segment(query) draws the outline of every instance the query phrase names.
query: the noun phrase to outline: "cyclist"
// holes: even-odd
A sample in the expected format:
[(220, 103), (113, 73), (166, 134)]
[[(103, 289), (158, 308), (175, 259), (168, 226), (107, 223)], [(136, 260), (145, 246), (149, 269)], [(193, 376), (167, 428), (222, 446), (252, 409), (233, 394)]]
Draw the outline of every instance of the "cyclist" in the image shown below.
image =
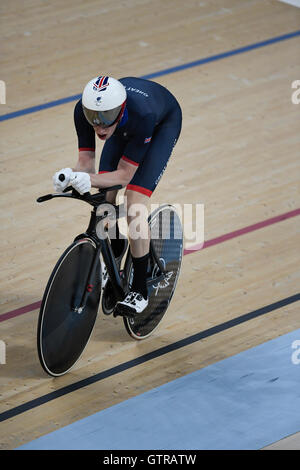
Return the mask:
[[(128, 234), (134, 270), (131, 290), (123, 301), (117, 303), (116, 308), (121, 308), (136, 313), (142, 312), (148, 305), (146, 281), (149, 255), (149, 238), (147, 216), (147, 211), (137, 211), (136, 207), (146, 207), (150, 197), (162, 176), (181, 131), (182, 117), (181, 108), (174, 96), (164, 87), (153, 81), (132, 77), (128, 77), (117, 80), (109, 76), (98, 76), (88, 82), (83, 91), (82, 98), (76, 103), (74, 111), (74, 121), (78, 139), (79, 156), (75, 169), (65, 168), (54, 174), (53, 179), (55, 191), (63, 191), (69, 184), (81, 194), (90, 191), (90, 187), (103, 188), (119, 184), (126, 188)], [(111, 240), (114, 253), (120, 260), (125, 250), (124, 242), (116, 225), (116, 240)], [(95, 139), (96, 135), (104, 144), (101, 155), (98, 174), (95, 171)], [(117, 191), (110, 191), (107, 195), (108, 202), (115, 203)], [(138, 216), (140, 225), (139, 237), (132, 233)], [(61, 183), (59, 173), (64, 173), (66, 179)]]

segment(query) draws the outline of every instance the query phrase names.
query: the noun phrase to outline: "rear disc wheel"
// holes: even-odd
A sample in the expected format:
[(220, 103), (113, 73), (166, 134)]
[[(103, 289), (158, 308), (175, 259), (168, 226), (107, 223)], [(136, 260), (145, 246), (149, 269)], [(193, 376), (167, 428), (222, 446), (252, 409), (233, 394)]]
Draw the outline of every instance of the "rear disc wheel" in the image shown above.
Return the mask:
[[(165, 270), (165, 276), (157, 280), (161, 273), (157, 263), (153, 262), (151, 255), (150, 258), (147, 284), (148, 286), (148, 295), (149, 303), (145, 310), (133, 318), (123, 317), (125, 327), (129, 335), (135, 339), (140, 340), (149, 337), (158, 326), (167, 310), (175, 290), (181, 266), (183, 247), (183, 238), (181, 221), (175, 209), (170, 205), (163, 205), (153, 212), (149, 217), (148, 222), (150, 227), (151, 239), (151, 243), (156, 254)], [(132, 262), (127, 263), (127, 270), (126, 274), (130, 288), (133, 278), (133, 267)]]

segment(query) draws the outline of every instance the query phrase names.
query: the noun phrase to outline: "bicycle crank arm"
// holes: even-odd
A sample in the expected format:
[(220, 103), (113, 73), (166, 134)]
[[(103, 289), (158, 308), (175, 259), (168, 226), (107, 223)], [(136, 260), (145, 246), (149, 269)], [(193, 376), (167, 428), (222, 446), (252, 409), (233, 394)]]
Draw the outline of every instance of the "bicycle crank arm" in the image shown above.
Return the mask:
[(162, 274), (154, 278), (148, 278), (146, 281), (146, 283), (148, 287), (152, 285), (154, 283), (159, 283), (165, 280), (166, 276), (166, 274), (162, 273)]

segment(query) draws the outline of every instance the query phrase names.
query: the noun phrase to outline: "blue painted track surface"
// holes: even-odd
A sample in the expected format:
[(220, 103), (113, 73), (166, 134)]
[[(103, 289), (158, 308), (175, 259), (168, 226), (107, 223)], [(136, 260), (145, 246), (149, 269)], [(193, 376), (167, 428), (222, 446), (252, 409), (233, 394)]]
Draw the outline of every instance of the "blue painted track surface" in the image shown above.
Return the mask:
[(93, 450), (140, 449), (147, 450), (234, 449), (253, 450), (262, 448), (289, 435), (300, 431), (300, 399), (299, 386), (300, 380), (300, 333), (299, 329), (202, 369), (85, 418), (22, 446), (18, 449), (80, 449)]

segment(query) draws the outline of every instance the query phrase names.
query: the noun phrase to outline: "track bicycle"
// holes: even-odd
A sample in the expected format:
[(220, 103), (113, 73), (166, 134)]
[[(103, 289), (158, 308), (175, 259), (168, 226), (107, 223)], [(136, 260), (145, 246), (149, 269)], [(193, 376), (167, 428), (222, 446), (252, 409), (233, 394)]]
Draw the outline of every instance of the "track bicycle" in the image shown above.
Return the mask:
[[(111, 216), (116, 220), (124, 215), (122, 205), (112, 205), (105, 200), (107, 191), (122, 189), (121, 185), (101, 189), (95, 194), (88, 193), (81, 195), (71, 187), (66, 188), (64, 192), (44, 195), (37, 199), (38, 203), (61, 197), (79, 200), (93, 206), (87, 230), (76, 237), (59, 258), (51, 274), (45, 289), (40, 308), (37, 330), (37, 346), (39, 359), (42, 367), (49, 375), (57, 377), (69, 372), (79, 359), (91, 336), (100, 306), (105, 315), (114, 314), (117, 301), (123, 300), (130, 289), (133, 277), (133, 266), (129, 247), (127, 251), (123, 270), (113, 254), (109, 237), (104, 227)], [(152, 212), (148, 218), (150, 230), (150, 253), (148, 267), (147, 283), (149, 302), (145, 310), (139, 314), (123, 316), (123, 320), (127, 333), (137, 341), (149, 337), (159, 324), (165, 314), (175, 290), (181, 266), (183, 247), (182, 224), (174, 207), (166, 203)], [(109, 278), (101, 296), (102, 276), (100, 254), (105, 264)]]

